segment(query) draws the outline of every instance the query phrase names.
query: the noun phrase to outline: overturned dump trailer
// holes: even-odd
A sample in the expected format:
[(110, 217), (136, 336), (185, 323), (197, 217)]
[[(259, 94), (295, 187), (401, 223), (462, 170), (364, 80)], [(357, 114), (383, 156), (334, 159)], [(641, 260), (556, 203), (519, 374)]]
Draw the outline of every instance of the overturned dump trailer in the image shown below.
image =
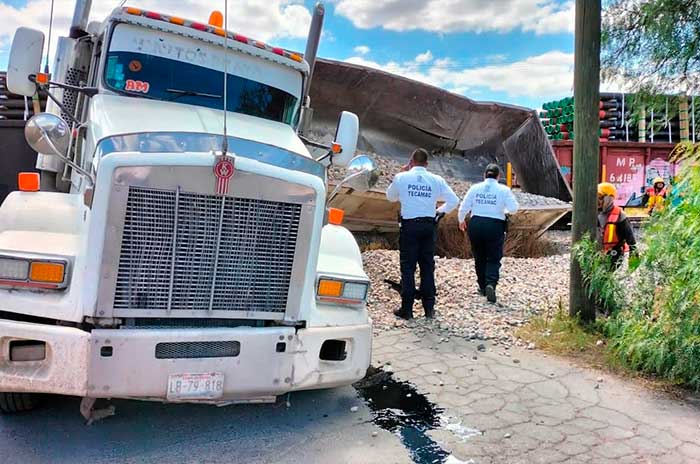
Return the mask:
[[(463, 195), (470, 184), (481, 180), (487, 163), (495, 162), (504, 169), (509, 161), (521, 190), (533, 195), (519, 194), (522, 210), (511, 219), (509, 249), (517, 248), (524, 238), (531, 239), (538, 236), (570, 210), (571, 190), (563, 178), (550, 144), (535, 112), (525, 108), (495, 103), (482, 103), (418, 82), (378, 70), (351, 64), (320, 59), (316, 66), (310, 95), (314, 112), (310, 133), (316, 138), (330, 141), (335, 131), (335, 122), (342, 107), (359, 115), (361, 132), (357, 150), (374, 154), (382, 171), (382, 178), (374, 191), (360, 193), (345, 188), (334, 202), (334, 206), (345, 209), (347, 226), (353, 231), (389, 233), (398, 231), (398, 205), (386, 202), (383, 190), (399, 166), (407, 161), (408, 154), (417, 146), (431, 151), (430, 169), (446, 178), (459, 196)], [(441, 226), (439, 249), (448, 254), (447, 248), (465, 249), (464, 238), (448, 232), (447, 228), (456, 228), (454, 213)], [(448, 243), (456, 240), (460, 246), (452, 246)]]

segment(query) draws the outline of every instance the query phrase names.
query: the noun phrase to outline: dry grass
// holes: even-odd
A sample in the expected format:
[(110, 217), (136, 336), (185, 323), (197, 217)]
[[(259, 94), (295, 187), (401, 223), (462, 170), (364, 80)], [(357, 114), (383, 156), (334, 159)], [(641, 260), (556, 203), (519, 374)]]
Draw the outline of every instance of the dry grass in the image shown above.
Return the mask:
[(589, 325), (580, 323), (577, 319), (570, 317), (565, 309), (565, 302), (560, 302), (559, 307), (555, 312), (534, 317), (516, 332), (517, 337), (528, 342), (534, 343), (536, 348), (550, 354), (572, 360), (577, 364), (596, 369), (639, 382), (646, 387), (669, 394), (679, 398), (688, 397), (689, 391), (670, 382), (650, 375), (645, 375), (630, 369), (622, 364), (609, 348), (603, 329), (603, 320)]
[(362, 252), (376, 250), (385, 249), (394, 250), (398, 249), (399, 243), (398, 233), (380, 233), (358, 232), (353, 234)]
[[(543, 237), (538, 237), (529, 231), (511, 231), (507, 234), (504, 249), (504, 256), (520, 258), (537, 258), (555, 255), (563, 252), (560, 244), (552, 242)], [(438, 229), (437, 254), (443, 257), (456, 258), (471, 258), (472, 256), (469, 240), (466, 234), (458, 229), (456, 217), (446, 217), (440, 224)]]

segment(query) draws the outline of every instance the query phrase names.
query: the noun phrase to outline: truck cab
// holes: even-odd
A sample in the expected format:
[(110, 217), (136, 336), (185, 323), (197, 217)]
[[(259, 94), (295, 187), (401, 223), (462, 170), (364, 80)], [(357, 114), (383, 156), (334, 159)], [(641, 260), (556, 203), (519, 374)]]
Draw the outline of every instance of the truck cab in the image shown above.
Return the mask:
[[(42, 174), (20, 173), (20, 191), (11, 193), (0, 207), (0, 410), (8, 413), (32, 408), (37, 393), (81, 396), (90, 405), (96, 398), (133, 398), (173, 402), (264, 402), (291, 391), (347, 385), (363, 377), (370, 361), (372, 325), (365, 306), (369, 285), (357, 243), (342, 223), (342, 211), (329, 208), (326, 169), (332, 164), (348, 167), (347, 184), (357, 189), (369, 189), (378, 176), (370, 158), (355, 155), (359, 120), (351, 113), (341, 114), (335, 142), (329, 146), (307, 140), (301, 132), (309, 110), (307, 90), (312, 66), (300, 55), (224, 30), (216, 14), (205, 23), (130, 7), (116, 9), (104, 22), (87, 24), (90, 1), (77, 1), (71, 36), (60, 39), (52, 75), (38, 72), (44, 34), (24, 28), (17, 30), (10, 57), (7, 82), (12, 92), (30, 97), (40, 88), (49, 91), (53, 103), (26, 124), (27, 141), (38, 153), (37, 167)], [(306, 144), (325, 149), (323, 156), (314, 158)]]

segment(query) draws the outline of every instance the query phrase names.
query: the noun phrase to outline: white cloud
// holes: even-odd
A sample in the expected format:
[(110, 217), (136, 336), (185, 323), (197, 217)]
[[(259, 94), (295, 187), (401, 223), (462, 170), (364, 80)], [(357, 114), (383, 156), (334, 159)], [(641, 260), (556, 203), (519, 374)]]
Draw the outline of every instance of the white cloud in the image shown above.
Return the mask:
[(420, 54), (416, 56), (415, 61), (422, 64), (431, 62), (433, 60), (433, 56), (430, 50), (429, 50), (424, 53)]
[[(309, 11), (301, 4), (293, 0), (239, 0), (229, 7), (228, 29), (265, 41), (277, 38), (297, 38), (306, 37), (311, 19)], [(16, 8), (0, 1), (0, 44), (10, 42), (17, 27), (24, 26), (40, 29), (46, 33), (48, 29), (50, 9), (46, 0), (28, 0), (25, 6)], [(206, 22), (212, 10), (217, 9), (223, 10), (223, 2), (213, 2), (206, 0), (140, 0), (126, 3), (142, 8)], [(55, 0), (54, 17), (54, 36), (67, 35), (74, 6), (74, 0)], [(103, 20), (120, 3), (116, 0), (94, 0), (92, 9), (91, 20)], [(52, 39), (52, 49), (56, 42)]]
[(406, 62), (395, 62), (379, 63), (359, 57), (351, 57), (345, 61), (378, 69), (469, 96), (485, 89), (494, 92), (501, 92), (513, 97), (545, 98), (549, 96), (571, 94), (573, 86), (573, 54), (556, 51), (552, 51), (516, 62), (496, 64), (472, 68), (467, 68), (448, 58), (437, 59), (427, 66), (423, 63), (418, 62), (418, 57)]
[(490, 54), (486, 56), (485, 57), (485, 61), (489, 63), (501, 63), (506, 61), (508, 57), (506, 54)]
[(334, 43), (336, 42), (336, 38), (332, 31), (328, 29), (323, 29), (322, 31), (321, 38), (321, 42), (326, 43)]
[(569, 0), (564, 3), (554, 0), (390, 0), (383, 1), (371, 0), (334, 0), (336, 4), (336, 13), (346, 17), (357, 27), (365, 29), (380, 27), (393, 31), (424, 30), (441, 33), (462, 32), (483, 32), (487, 31), (508, 32), (514, 30), (531, 31), (539, 35), (574, 31), (574, 0)]
[(353, 48), (354, 52), (360, 55), (366, 55), (371, 51), (370, 47), (369, 47), (365, 45), (360, 45)]

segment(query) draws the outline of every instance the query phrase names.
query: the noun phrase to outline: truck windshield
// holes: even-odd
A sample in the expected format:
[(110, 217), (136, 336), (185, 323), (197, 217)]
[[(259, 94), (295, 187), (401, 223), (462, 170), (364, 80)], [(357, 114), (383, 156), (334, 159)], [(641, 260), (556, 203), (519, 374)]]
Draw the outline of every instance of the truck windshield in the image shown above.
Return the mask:
[[(130, 51), (109, 51), (105, 71), (105, 83), (108, 88), (133, 96), (182, 103), (216, 109), (223, 108), (223, 72), (202, 66), (152, 55)], [(298, 99), (293, 95), (267, 84), (228, 73), (227, 81), (227, 110), (292, 125)]]

